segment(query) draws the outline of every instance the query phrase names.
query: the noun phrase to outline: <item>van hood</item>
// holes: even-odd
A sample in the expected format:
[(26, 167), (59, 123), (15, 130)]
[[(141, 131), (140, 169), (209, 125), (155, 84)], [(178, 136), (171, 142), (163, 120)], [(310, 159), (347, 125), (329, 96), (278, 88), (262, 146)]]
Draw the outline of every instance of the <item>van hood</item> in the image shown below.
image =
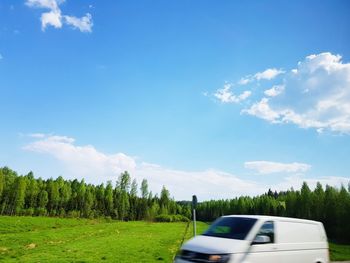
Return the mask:
[(182, 247), (183, 250), (188, 250), (197, 252), (201, 253), (212, 254), (223, 254), (242, 253), (246, 251), (248, 246), (250, 242), (246, 240), (239, 240), (235, 239), (223, 238), (209, 236), (199, 235), (185, 243)]

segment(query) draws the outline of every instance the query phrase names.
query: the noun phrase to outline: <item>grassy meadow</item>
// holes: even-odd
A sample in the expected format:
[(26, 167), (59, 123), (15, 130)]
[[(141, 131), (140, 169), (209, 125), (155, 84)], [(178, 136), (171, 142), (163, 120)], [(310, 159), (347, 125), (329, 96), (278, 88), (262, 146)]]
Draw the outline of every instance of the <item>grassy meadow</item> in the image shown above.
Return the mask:
[[(42, 217), (18, 217), (0, 216), (0, 262), (171, 262), (182, 242), (192, 237), (192, 224), (182, 223), (153, 223), (141, 221), (126, 222), (99, 220), (56, 218)], [(350, 246), (330, 243), (331, 260), (350, 260)], [(197, 233), (203, 232), (209, 225), (198, 221), (197, 226)]]
[(341, 244), (331, 243), (329, 244), (330, 254), (331, 260), (336, 261), (349, 261), (350, 259), (350, 244)]
[[(140, 221), (126, 222), (98, 220), (53, 218), (43, 217), (14, 217), (2, 216), (0, 220), (0, 262), (7, 262), (171, 262), (182, 241), (191, 237), (193, 231), (191, 225), (187, 229), (187, 223), (152, 223)], [(207, 224), (199, 223), (198, 228), (199, 232), (206, 228)]]

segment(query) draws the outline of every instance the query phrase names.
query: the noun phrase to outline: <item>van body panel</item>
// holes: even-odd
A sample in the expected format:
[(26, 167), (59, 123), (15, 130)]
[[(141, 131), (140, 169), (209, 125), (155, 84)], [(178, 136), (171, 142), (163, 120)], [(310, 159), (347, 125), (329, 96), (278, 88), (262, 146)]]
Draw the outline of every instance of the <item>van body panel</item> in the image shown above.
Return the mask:
[[(264, 252), (262, 251), (258, 253), (251, 253), (247, 254), (247, 255), (243, 261), (232, 261), (232, 262), (249, 263), (307, 263), (315, 263), (319, 262), (324, 263), (328, 263), (327, 254), (327, 250), (322, 251), (318, 250), (302, 250), (304, 251), (296, 250), (288, 250), (284, 251), (268, 251)], [(234, 260), (234, 256), (233, 259)]]
[(323, 235), (323, 231), (321, 231), (320, 224), (315, 223), (311, 223), (284, 221), (275, 221), (276, 229), (276, 239), (277, 243), (307, 243), (314, 242), (327, 241)]
[(241, 253), (245, 252), (250, 245), (250, 242), (246, 240), (240, 240), (224, 238), (205, 236), (200, 235), (195, 237), (183, 245), (182, 249), (191, 251), (195, 251), (200, 253), (213, 254), (224, 254)]

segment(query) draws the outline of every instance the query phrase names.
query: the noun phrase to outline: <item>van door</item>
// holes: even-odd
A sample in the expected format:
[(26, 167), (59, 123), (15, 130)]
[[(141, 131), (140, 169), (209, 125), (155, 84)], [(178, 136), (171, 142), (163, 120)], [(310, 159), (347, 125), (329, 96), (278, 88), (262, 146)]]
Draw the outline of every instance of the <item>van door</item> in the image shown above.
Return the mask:
[(243, 262), (252, 263), (281, 263), (281, 259), (278, 254), (277, 250), (277, 246), (275, 242), (275, 225), (273, 221), (266, 221), (261, 227), (252, 243), (250, 248)]

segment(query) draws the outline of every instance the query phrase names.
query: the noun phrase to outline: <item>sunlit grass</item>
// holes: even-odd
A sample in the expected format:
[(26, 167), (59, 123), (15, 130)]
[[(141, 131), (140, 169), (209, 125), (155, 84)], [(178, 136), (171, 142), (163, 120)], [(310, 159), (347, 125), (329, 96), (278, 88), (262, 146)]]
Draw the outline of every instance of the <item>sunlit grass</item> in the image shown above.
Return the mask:
[(181, 243), (185, 234), (186, 223), (164, 223), (134, 222), (107, 222), (103, 220), (68, 219), (36, 217), (0, 217), (0, 262), (7, 262), (110, 262), (172, 262), (173, 257)]
[[(172, 262), (174, 256), (183, 242), (193, 237), (193, 228), (191, 222), (187, 228), (187, 223), (153, 223), (140, 221), (134, 222), (127, 222), (80, 219), (68, 219), (41, 217), (11, 217), (5, 216), (0, 218), (0, 262), (7, 262)], [(350, 260), (350, 245), (343, 245), (330, 243), (331, 260)], [(197, 222), (197, 233), (201, 234), (209, 225), (202, 222)]]

